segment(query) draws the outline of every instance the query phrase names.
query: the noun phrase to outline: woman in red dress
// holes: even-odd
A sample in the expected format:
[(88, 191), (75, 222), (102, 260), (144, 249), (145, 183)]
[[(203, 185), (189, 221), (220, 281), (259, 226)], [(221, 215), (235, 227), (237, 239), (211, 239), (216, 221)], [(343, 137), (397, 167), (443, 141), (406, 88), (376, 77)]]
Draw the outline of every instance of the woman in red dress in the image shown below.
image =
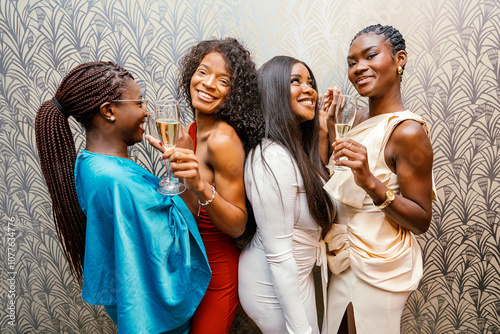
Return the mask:
[(164, 153), (164, 158), (169, 159), (175, 177), (182, 178), (188, 189), (182, 197), (195, 217), (205, 246), (212, 273), (212, 278), (206, 294), (192, 319), (191, 333), (216, 334), (228, 333), (238, 305), (238, 262), (240, 252), (233, 239), (241, 236), (245, 230), (248, 216), (243, 177), (243, 172), (246, 153), (258, 143), (264, 132), (264, 125), (257, 86), (257, 71), (249, 52), (236, 40), (232, 38), (203, 41), (191, 48), (180, 62), (179, 91), (194, 111), (195, 121), (186, 127), (193, 142), (193, 150), (177, 147)]

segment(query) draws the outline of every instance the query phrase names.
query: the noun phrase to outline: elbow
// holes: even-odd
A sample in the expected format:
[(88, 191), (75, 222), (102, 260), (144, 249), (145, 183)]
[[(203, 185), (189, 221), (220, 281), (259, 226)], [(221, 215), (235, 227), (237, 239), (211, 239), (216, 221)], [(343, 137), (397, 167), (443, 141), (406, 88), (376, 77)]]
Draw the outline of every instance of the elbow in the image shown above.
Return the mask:
[(421, 222), (421, 223), (414, 227), (412, 231), (414, 235), (419, 235), (423, 234), (427, 231), (430, 226), (431, 219), (426, 219), (426, 220)]
[(247, 218), (245, 215), (245, 219), (234, 224), (230, 231), (228, 231), (228, 235), (235, 239), (241, 236), (245, 232), (247, 220)]
[(420, 235), (424, 234), (427, 230), (427, 228), (418, 228), (420, 229), (415, 229), (412, 231), (414, 235)]
[(413, 216), (413, 222), (409, 222), (411, 227), (411, 229), (410, 229), (414, 235), (420, 235), (425, 233), (429, 228), (431, 223), (432, 217), (432, 209), (431, 207), (427, 209), (426, 208), (422, 208), (423, 210), (419, 213), (415, 213)]
[(229, 233), (227, 234), (229, 235), (234, 239), (238, 238), (239, 237), (244, 234), (245, 228), (245, 227), (242, 228), (234, 229)]

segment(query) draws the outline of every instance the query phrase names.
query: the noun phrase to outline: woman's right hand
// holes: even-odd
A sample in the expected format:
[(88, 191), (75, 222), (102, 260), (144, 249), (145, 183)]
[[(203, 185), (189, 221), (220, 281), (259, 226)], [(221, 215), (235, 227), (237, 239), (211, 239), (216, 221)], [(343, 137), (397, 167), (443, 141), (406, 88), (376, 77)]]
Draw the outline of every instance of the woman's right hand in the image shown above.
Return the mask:
[(193, 150), (185, 148), (175, 147), (174, 149), (166, 150), (163, 154), (162, 159), (169, 159), (170, 163), (170, 170), (173, 174), (175, 178), (182, 178), (187, 188), (195, 193), (203, 191), (203, 190), (207, 183), (200, 175), (198, 160)]
[[(192, 139), (183, 127), (181, 126), (179, 129), (178, 139), (176, 145), (176, 147), (184, 148), (188, 148), (189, 149), (193, 148), (193, 143)], [(146, 135), (144, 136), (153, 147), (157, 149), (161, 152), (164, 152), (166, 149), (163, 145), (160, 140), (151, 135)], [(189, 126), (188, 124), (187, 129)]]
[[(334, 165), (343, 166), (350, 168), (353, 174), (356, 185), (366, 190), (375, 187), (376, 177), (371, 172), (369, 167), (367, 150), (365, 146), (350, 138), (338, 138), (333, 145), (333, 157), (332, 161)], [(341, 157), (346, 157), (347, 159), (340, 160)]]
[[(173, 174), (175, 178), (182, 178), (187, 188), (194, 192), (202, 190), (206, 182), (201, 178), (198, 167), (198, 160), (194, 153), (191, 149), (178, 147), (170, 149), (165, 148), (159, 140), (147, 134), (145, 137), (151, 145), (160, 151), (163, 152), (162, 159), (170, 159), (170, 170)], [(184, 140), (184, 146), (192, 145), (192, 140)], [(184, 137), (189, 137), (185, 131), (181, 130), (180, 137), (182, 132), (185, 136)]]
[(193, 141), (191, 137), (186, 130), (187, 128), (188, 130), (191, 124), (188, 124), (184, 129), (181, 125), (179, 128), (178, 141), (177, 139), (176, 147), (183, 148), (192, 149), (193, 147)]

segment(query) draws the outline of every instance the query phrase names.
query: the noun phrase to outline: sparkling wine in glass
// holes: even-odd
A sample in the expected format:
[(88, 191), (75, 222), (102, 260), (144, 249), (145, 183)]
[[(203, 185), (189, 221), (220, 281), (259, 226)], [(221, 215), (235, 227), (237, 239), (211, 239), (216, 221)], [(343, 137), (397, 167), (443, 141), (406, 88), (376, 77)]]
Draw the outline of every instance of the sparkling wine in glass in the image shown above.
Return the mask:
[[(154, 113), (153, 117), (156, 131), (152, 131), (154, 136), (161, 141), (163, 145), (167, 150), (175, 147), (178, 139), (179, 132), (179, 128), (181, 125), (180, 110), (179, 103), (175, 101), (156, 101), (154, 108)], [(170, 164), (168, 160), (164, 160), (167, 174), (165, 179), (161, 180), (157, 188), (157, 191), (162, 194), (171, 196), (179, 194), (185, 191), (186, 188), (184, 184), (173, 178), (169, 168)]]
[[(357, 97), (350, 95), (338, 95), (335, 107), (335, 129), (337, 138), (343, 138), (347, 136), (353, 124), (355, 118), (357, 107)], [(326, 166), (331, 172), (332, 170), (338, 171), (344, 171), (349, 169), (347, 167), (330, 164)], [(345, 157), (341, 157), (339, 160), (348, 159)]]

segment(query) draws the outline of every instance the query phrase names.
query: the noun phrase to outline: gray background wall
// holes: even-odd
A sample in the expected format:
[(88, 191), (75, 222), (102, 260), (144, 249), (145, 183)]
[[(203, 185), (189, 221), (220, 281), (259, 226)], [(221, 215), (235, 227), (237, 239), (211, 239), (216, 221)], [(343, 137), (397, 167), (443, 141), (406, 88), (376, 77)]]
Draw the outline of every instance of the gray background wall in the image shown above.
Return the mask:
[[(70, 274), (54, 231), (50, 202), (38, 162), (34, 132), (34, 118), (37, 107), (53, 95), (62, 77), (79, 63), (95, 60), (112, 60), (127, 68), (135, 75), (144, 95), (152, 101), (175, 93), (176, 62), (192, 43), (212, 37), (232, 36), (241, 39), (252, 52), (258, 66), (276, 54), (292, 55), (307, 62), (315, 73), (322, 92), (330, 85), (336, 85), (349, 92), (353, 90), (346, 77), (345, 55), (352, 36), (366, 25), (376, 23), (391, 24), (402, 32), (407, 42), (409, 59), (403, 82), (403, 93), (406, 107), (427, 119), (431, 125), (435, 160), (434, 168), (439, 199), (434, 206), (433, 221), (429, 231), (418, 239), (424, 251), (425, 274), (418, 290), (411, 294), (404, 312), (401, 327), (403, 333), (500, 333), (500, 233), (499, 229), (500, 157), (500, 67), (498, 61), (500, 46), (500, 2), (496, 0), (304, 0), (253, 0), (143, 0), (0, 0), (0, 333), (113, 333), (117, 330), (101, 308), (84, 304)], [(134, 159), (157, 175), (163, 172), (157, 156), (141, 142), (130, 150)], [(234, 333), (254, 333), (251, 326), (240, 313), (234, 324)], [(77, 147), (82, 147), (84, 135), (77, 125), (73, 124)], [(8, 324), (11, 301), (15, 303), (15, 326)]]

